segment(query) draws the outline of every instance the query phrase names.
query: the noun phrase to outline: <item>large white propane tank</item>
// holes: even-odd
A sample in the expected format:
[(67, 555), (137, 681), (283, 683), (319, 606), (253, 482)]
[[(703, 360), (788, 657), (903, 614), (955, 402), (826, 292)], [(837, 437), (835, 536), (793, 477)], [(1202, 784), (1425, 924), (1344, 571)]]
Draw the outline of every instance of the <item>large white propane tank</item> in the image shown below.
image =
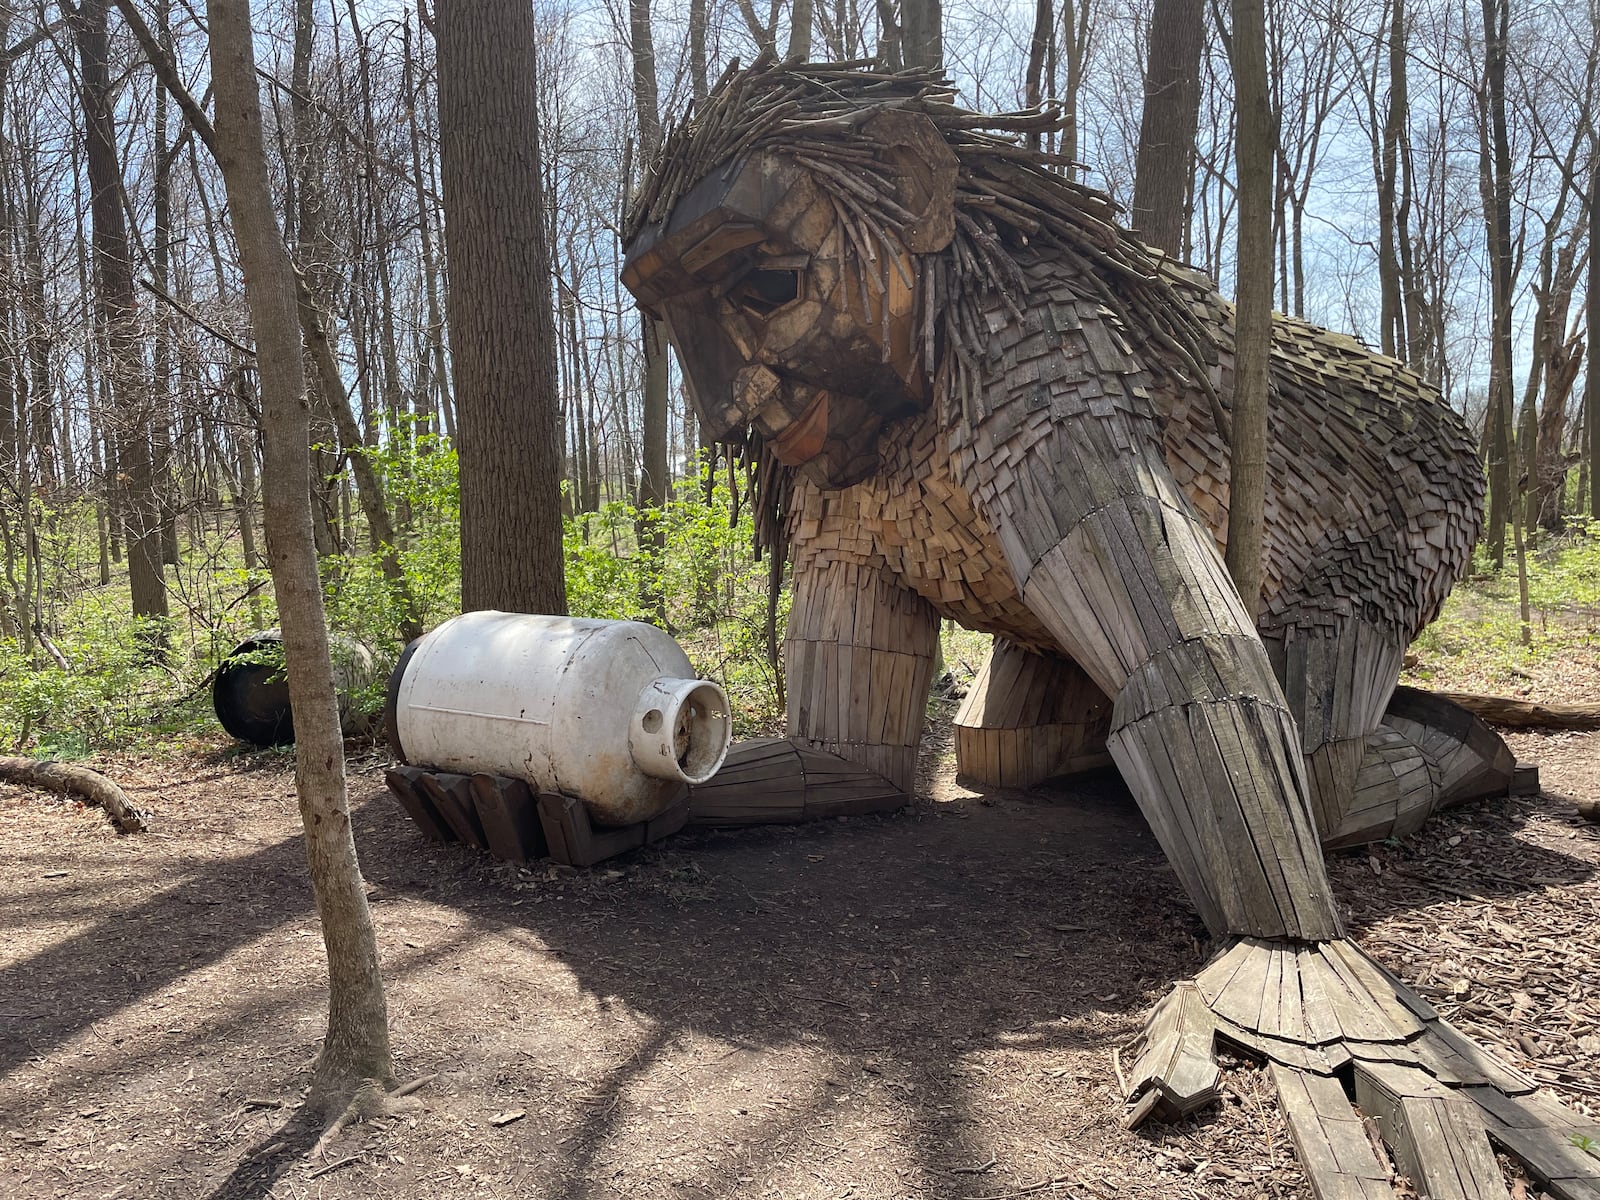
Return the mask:
[(412, 644), (398, 666), (391, 687), (391, 734), (397, 754), (412, 765), (463, 773), (485, 772), (524, 779), (538, 791), (562, 793), (584, 802), (596, 824), (626, 825), (656, 817), (683, 795), (683, 785), (706, 782), (722, 766), (731, 738), (730, 707), (721, 686), (696, 678), (686, 654), (666, 632), (643, 623), (480, 611), (452, 618)]

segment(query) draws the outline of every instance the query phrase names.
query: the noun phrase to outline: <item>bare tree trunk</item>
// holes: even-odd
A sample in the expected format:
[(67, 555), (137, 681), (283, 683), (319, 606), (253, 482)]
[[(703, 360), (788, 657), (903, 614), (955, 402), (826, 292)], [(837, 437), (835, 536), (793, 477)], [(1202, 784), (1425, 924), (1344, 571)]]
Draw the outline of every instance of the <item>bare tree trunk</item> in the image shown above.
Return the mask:
[(439, 273), (434, 237), (434, 207), (427, 196), (418, 115), (421, 110), (421, 84), (415, 80), (410, 24), (405, 26), (405, 80), (409, 110), (409, 141), (418, 217), (427, 323), (426, 338), (427, 353), (431, 356), (424, 374), (428, 384), (438, 389), (438, 399), (435, 405), (429, 386), (419, 387), (417, 433), (423, 436), (440, 431), (435, 420), (436, 413), (449, 412), (451, 405), (438, 281)]
[[(1590, 517), (1600, 521), (1600, 257), (1591, 246), (1587, 273), (1588, 301), (1586, 311), (1586, 330), (1588, 339), (1586, 379), (1584, 394), (1586, 459), (1588, 472)], [(1591, 171), (1588, 199), (1589, 224), (1591, 231), (1600, 229), (1600, 154), (1596, 154)]]
[(1383, 353), (1405, 360), (1409, 348), (1406, 334), (1397, 228), (1397, 183), (1399, 150), (1408, 116), (1405, 106), (1405, 0), (1389, 0), (1390, 17), (1389, 44), (1390, 91), (1387, 110), (1379, 137), (1377, 181), (1379, 227), (1380, 339)]
[[(256, 449), (252, 438), (241, 432), (233, 435), (231, 448), (237, 463), (234, 503), (242, 556), (247, 572), (254, 574), (261, 566), (255, 531), (255, 510), (258, 491), (257, 482)], [(246, 394), (248, 386), (245, 369), (241, 366), (234, 371), (234, 387), (239, 399), (239, 411), (241, 415), (247, 411)], [(249, 600), (253, 623), (258, 628), (262, 627), (263, 610), (256, 591), (252, 589)]]
[(303, 276), (295, 275), (301, 329), (341, 443), (347, 455), (355, 478), (359, 501), (368, 526), (369, 544), (380, 559), (380, 566), (399, 603), (399, 633), (403, 641), (410, 641), (422, 634), (420, 611), (397, 552), (394, 531), (381, 480), (373, 466), (361, 430), (350, 407), (336, 359), (321, 316)]
[[(126, 523), (132, 609), (135, 619), (167, 618), (168, 606), (162, 562), (163, 541), (153, 476), (149, 382), (145, 377), (137, 341), (133, 267), (122, 203), (122, 186), (113, 118), (115, 100), (109, 76), (107, 0), (85, 0), (74, 21), (81, 68), (81, 94), (86, 123), (86, 154), (95, 256), (98, 268), (100, 303), (108, 353), (105, 369), (111, 378), (116, 407), (115, 434), (118, 477), (126, 476), (122, 511)], [(150, 633), (151, 645), (165, 644), (165, 629)]]
[(875, 57), (884, 69), (897, 70), (904, 66), (903, 43), (903, 31), (894, 0), (875, 0), (875, 8), (878, 20), (879, 34)]
[[(176, 567), (180, 561), (177, 528), (178, 501), (173, 470), (172, 415), (174, 410), (173, 331), (168, 310), (162, 305), (156, 315), (155, 341), (152, 354), (154, 402), (152, 406), (153, 434), (153, 479), (160, 523), (163, 562)], [(155, 164), (153, 187), (153, 236), (151, 263), (157, 286), (170, 295), (171, 202), (172, 198), (171, 177), (174, 149), (169, 143), (166, 91), (158, 85), (154, 88)], [(164, 1), (158, 5), (158, 35), (170, 54), (169, 8)]]
[(13, 221), (20, 206), (18, 238), (21, 243), (21, 339), (26, 345), (27, 371), (19, 358), (13, 432), (22, 434), (37, 481), (49, 487), (65, 474), (65, 460), (57, 458), (61, 448), (54, 432), (54, 400), (51, 369), (52, 342), (41, 239), (40, 185), (37, 175), (37, 155), (30, 149), (17, 155), (21, 204), (12, 203)]
[(1079, 153), (1079, 128), (1080, 124), (1079, 101), (1088, 57), (1091, 27), (1091, 16), (1096, 0), (1061, 0), (1065, 71), (1061, 98), (1063, 121), (1060, 150), (1063, 156), (1075, 160)]
[[(365, 197), (372, 233), (372, 260), (379, 291), (376, 335), (381, 366), (381, 386), (387, 423), (392, 435), (405, 445), (410, 439), (410, 431), (406, 426), (400, 383), (394, 320), (394, 298), (391, 239), (382, 195), (378, 187), (380, 168), (376, 152), (377, 138), (371, 83), (372, 75), (368, 42), (359, 22), (359, 9), (353, 0), (347, 0), (346, 7), (356, 45), (362, 118), (364, 185), (357, 191)], [(400, 513), (401, 527), (408, 524), (407, 514)]]
[[(295, 0), (289, 104), (293, 124), (287, 178), (291, 191), (285, 219), (293, 225), (294, 254), (311, 295), (319, 300), (333, 291), (323, 224), (326, 201), (320, 168), (321, 156), (311, 98), (311, 68), (315, 47), (316, 26), (311, 0)], [(312, 463), (311, 487), (313, 525), (319, 557), (337, 553), (338, 539), (329, 516), (327, 479), (335, 472), (338, 456), (332, 407), (337, 398), (327, 395), (326, 378), (319, 370), (308, 379), (308, 394), (311, 410), (307, 449)]]
[(811, 40), (814, 15), (814, 0), (793, 0), (791, 15), (791, 23), (790, 36), (786, 53), (787, 58), (797, 60), (808, 60), (811, 55)]
[[(1042, 100), (1042, 86), (1046, 54), (1049, 48), (1054, 17), (1051, 0), (1036, 0), (1035, 20), (1030, 40), (1024, 87), (1024, 106), (1030, 109), (1038, 107)], [(1028, 145), (1035, 150), (1041, 149), (1041, 134), (1035, 130), (1027, 135)]]
[(1424, 289), (1412, 242), (1413, 194), (1416, 188), (1410, 126), (1409, 73), (1409, 34), (1403, 0), (1397, 0), (1392, 36), (1400, 41), (1390, 46), (1391, 110), (1400, 112), (1396, 137), (1397, 201), (1395, 213), (1395, 235), (1398, 254), (1402, 309), (1404, 313), (1404, 360), (1416, 370), (1426, 356), (1426, 331), (1423, 311)]
[(1482, 174), (1491, 270), (1492, 315), (1487, 454), (1490, 481), (1489, 542), (1496, 569), (1504, 566), (1506, 528), (1513, 498), (1512, 389), (1513, 285), (1511, 231), (1511, 167), (1505, 98), (1509, 0), (1482, 0), (1485, 46), (1485, 71), (1488, 135), (1484, 140)]
[[(692, 94), (696, 112), (703, 106), (709, 92), (706, 57), (707, 0), (690, 0), (690, 45)], [(714, 489), (715, 467), (718, 455), (718, 445), (711, 440), (704, 426), (696, 418), (696, 426), (698, 434), (699, 468), (705, 472), (704, 494), (707, 504), (711, 502)], [(830, 42), (829, 54), (839, 59), (846, 58), (843, 43), (843, 21), (836, 22), (837, 45)]]
[(519, 0), (438, 0), (435, 15), (449, 286), (447, 308), (454, 362), (461, 486), (463, 608), (558, 613), (566, 609), (559, 496), (561, 448), (555, 373), (556, 348), (540, 163), (533, 9)]
[(943, 70), (942, 21), (942, 0), (901, 0), (902, 48), (905, 66)]
[[(641, 605), (665, 625), (665, 602), (660, 580), (665, 541), (660, 517), (667, 501), (670, 473), (668, 442), (668, 374), (667, 341), (657, 320), (641, 314), (640, 321), (643, 359), (642, 460), (639, 480), (637, 537), (645, 562), (641, 575), (642, 586)], [(656, 66), (649, 0), (629, 0), (633, 90), (638, 127), (638, 154), (640, 169), (648, 169), (660, 147), (661, 135)], [(791, 32), (791, 55), (794, 51), (796, 31)]]
[(1204, 44), (1204, 11), (1202, 0), (1156, 0), (1150, 27), (1149, 59), (1145, 79), (1145, 101), (1137, 148), (1132, 223), (1144, 241), (1176, 257), (1182, 257), (1189, 213), (1188, 200), (1195, 161), (1195, 144), (1200, 100), (1199, 67)]
[(256, 340), (261, 387), (266, 527), (296, 726), (296, 779), (313, 887), (329, 959), (330, 1001), (328, 1027), (314, 1082), (313, 1097), (323, 1105), (345, 1105), (365, 1082), (387, 1088), (393, 1082), (385, 1001), (375, 937), (351, 831), (337, 702), (311, 524), (306, 393), (294, 271), (278, 230), (267, 174), (248, 0), (207, 0), (218, 121), (215, 151), (225, 179)]
[(697, 112), (709, 93), (706, 38), (708, 18), (708, 0), (690, 0), (689, 21), (689, 41), (692, 96)]
[(1563, 454), (1562, 441), (1565, 433), (1571, 397), (1583, 357), (1582, 335), (1575, 330), (1568, 338), (1547, 353), (1544, 394), (1538, 420), (1535, 481), (1536, 485), (1528, 509), (1541, 528), (1549, 532), (1560, 532), (1564, 527), (1564, 511), (1567, 474), (1570, 467)]
[(1236, 368), (1231, 427), (1230, 492), (1226, 563), (1247, 611), (1253, 616), (1259, 608), (1263, 575), (1263, 530), (1269, 358), (1271, 334), (1273, 282), (1273, 164), (1275, 156), (1275, 130), (1269, 104), (1263, 0), (1232, 0), (1233, 25), (1231, 47), (1238, 126), (1237, 150), (1239, 206), (1237, 271)]
[(773, 6), (771, 19), (763, 21), (756, 12), (752, 0), (737, 0), (737, 5), (751, 35), (755, 41), (759, 51), (776, 53), (776, 26), (777, 4)]

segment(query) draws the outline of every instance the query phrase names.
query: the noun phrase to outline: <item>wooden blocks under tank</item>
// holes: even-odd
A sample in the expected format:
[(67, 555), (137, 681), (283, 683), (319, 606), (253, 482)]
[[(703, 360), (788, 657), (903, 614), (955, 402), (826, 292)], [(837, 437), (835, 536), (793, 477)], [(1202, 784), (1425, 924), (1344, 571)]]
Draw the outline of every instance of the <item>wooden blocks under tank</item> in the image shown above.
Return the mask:
[(688, 794), (686, 789), (683, 798), (654, 819), (618, 828), (596, 827), (591, 823), (587, 809), (582, 802), (567, 796), (545, 793), (538, 796), (538, 815), (548, 844), (549, 856), (557, 862), (573, 866), (586, 867), (630, 850), (659, 841), (682, 829), (687, 822), (689, 810)]
[(535, 792), (522, 780), (484, 773), (469, 775), (399, 766), (385, 772), (386, 787), (428, 839), (443, 842), (460, 841), (486, 851), (506, 862), (523, 863), (547, 857), (566, 865), (586, 867), (638, 847), (656, 842), (683, 828), (689, 818), (688, 794), (652, 820), (615, 828), (594, 826), (583, 803), (565, 795)]

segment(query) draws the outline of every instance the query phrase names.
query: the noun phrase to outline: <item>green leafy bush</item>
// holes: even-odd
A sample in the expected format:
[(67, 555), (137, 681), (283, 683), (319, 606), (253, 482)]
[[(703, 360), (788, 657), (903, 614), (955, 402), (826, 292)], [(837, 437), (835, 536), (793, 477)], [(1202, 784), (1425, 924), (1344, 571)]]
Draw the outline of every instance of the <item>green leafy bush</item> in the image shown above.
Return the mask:
[[(721, 683), (730, 695), (736, 737), (767, 735), (782, 726), (778, 673), (769, 660), (767, 630), (768, 561), (755, 559), (751, 505), (743, 504), (735, 521), (730, 491), (718, 483), (707, 495), (704, 475), (679, 482), (671, 502), (659, 518), (665, 546), (660, 561), (660, 590), (665, 602), (667, 629), (681, 642), (698, 672)], [(567, 518), (564, 537), (569, 612), (578, 617), (655, 621), (647, 603), (649, 557), (640, 553), (636, 537), (638, 510), (625, 503), (610, 503), (595, 512)], [(788, 591), (780, 593), (776, 627), (780, 636), (787, 615)]]
[(1514, 678), (1531, 667), (1558, 659), (1577, 650), (1600, 647), (1600, 525), (1578, 520), (1560, 537), (1547, 540), (1527, 556), (1531, 638), (1523, 644), (1516, 570), (1510, 563), (1501, 574), (1478, 573), (1453, 591), (1440, 617), (1420, 634), (1413, 647), (1424, 659), (1423, 678), (1442, 660), (1469, 661), (1490, 681), (1508, 675)]

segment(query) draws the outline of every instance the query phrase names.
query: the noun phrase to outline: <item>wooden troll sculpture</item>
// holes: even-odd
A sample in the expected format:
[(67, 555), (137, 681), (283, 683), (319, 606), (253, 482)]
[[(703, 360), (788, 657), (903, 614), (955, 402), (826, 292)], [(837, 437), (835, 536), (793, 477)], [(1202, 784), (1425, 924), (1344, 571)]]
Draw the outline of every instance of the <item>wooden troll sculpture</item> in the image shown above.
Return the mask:
[(1347, 339), (1283, 317), (1275, 322), (1265, 581), (1258, 618), (1239, 599), (1218, 549), (1226, 527), (1231, 310), (1206, 279), (1160, 260), (1117, 227), (1109, 199), (1049, 168), (1062, 164), (1003, 135), (1047, 126), (1039, 114), (989, 119), (958, 109), (935, 76), (763, 61), (722, 81), (708, 103), (675, 131), (629, 215), (625, 281), (645, 310), (666, 322), (700, 416), (713, 435), (753, 449), (765, 537), (792, 560), (794, 600), (785, 642), (789, 738), (745, 746), (691, 802), (697, 818), (731, 821), (831, 811), (911, 789), (940, 617), (997, 635), (993, 652), (959, 720), (960, 769), (984, 781), (1027, 784), (1109, 751), (1222, 952), (1155, 1009), (1132, 1083), (1137, 1117), (1190, 1112), (1215, 1094), (1214, 1033), (1262, 1053), (1271, 1063), (1318, 1196), (1393, 1195), (1339, 1080), (1348, 1079), (1425, 1196), (1506, 1196), (1484, 1128), (1562, 1196), (1600, 1197), (1595, 1161), (1570, 1143), (1584, 1124), (1474, 1045), (1345, 937), (1320, 850), (1414, 829), (1436, 805), (1507, 789), (1514, 764), (1502, 742), (1471, 716), (1410, 693), (1391, 703), (1404, 651), (1466, 568), (1480, 519), (1481, 471), (1464, 424), (1412, 373)]

